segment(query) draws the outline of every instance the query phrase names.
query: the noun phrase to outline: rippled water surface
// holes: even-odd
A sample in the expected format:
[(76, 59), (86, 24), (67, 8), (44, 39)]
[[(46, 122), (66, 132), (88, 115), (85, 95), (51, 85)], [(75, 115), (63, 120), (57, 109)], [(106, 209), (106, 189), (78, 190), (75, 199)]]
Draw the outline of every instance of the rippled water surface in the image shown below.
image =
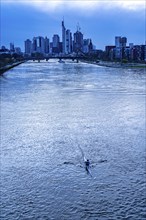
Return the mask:
[[(144, 70), (137, 69), (122, 69), (101, 67), (94, 65), (82, 63), (75, 63), (68, 61), (65, 63), (58, 63), (56, 59), (48, 62), (28, 62), (8, 71), (0, 78), (1, 82), (1, 187), (2, 191), (1, 196), (1, 219), (12, 220), (22, 219), (37, 220), (114, 220), (118, 219), (137, 220), (142, 220), (146, 219), (145, 204), (146, 201), (145, 186), (145, 90), (146, 74)], [(89, 159), (91, 163), (90, 168), (90, 174), (85, 171), (83, 156)]]

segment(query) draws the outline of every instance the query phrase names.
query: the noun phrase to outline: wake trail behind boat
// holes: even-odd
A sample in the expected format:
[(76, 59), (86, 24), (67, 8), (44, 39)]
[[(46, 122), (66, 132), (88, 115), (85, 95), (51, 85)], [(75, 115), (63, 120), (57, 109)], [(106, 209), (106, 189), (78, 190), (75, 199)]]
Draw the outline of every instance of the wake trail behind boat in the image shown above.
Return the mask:
[(79, 146), (78, 146), (81, 152), (81, 153), (84, 161), (85, 155), (84, 157), (84, 153), (81, 147)]

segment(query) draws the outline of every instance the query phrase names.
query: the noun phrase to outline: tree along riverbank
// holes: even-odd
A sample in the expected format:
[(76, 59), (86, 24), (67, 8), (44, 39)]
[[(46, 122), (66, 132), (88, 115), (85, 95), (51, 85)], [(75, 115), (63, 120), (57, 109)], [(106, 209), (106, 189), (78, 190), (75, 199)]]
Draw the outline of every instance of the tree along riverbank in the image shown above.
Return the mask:
[(24, 58), (22, 54), (12, 53), (13, 54), (7, 53), (1, 53), (0, 56), (0, 75), (7, 71), (8, 70), (24, 62)]
[(0, 67), (0, 75), (2, 75), (2, 74), (10, 69), (19, 65), (22, 63), (26, 62), (24, 61), (16, 61), (16, 62), (9, 64), (8, 64), (4, 66)]

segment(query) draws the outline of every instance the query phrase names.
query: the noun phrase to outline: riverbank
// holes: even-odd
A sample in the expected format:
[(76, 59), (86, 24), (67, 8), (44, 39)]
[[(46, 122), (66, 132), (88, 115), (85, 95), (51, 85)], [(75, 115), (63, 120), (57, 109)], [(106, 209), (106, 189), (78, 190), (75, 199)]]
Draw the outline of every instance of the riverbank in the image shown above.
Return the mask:
[(10, 64), (7, 65), (0, 68), (0, 75), (2, 75), (2, 74), (10, 69), (15, 67), (21, 64), (22, 63), (26, 62), (24, 61), (20, 61)]
[(110, 62), (100, 61), (98, 64), (98, 65), (103, 66), (111, 67), (120, 68), (146, 68), (146, 64), (138, 63), (128, 63), (114, 62)]
[(138, 63), (123, 63), (117, 62), (103, 61), (96, 62), (92, 61), (81, 61), (89, 64), (93, 64), (95, 65), (108, 67), (117, 68), (146, 68), (146, 64)]

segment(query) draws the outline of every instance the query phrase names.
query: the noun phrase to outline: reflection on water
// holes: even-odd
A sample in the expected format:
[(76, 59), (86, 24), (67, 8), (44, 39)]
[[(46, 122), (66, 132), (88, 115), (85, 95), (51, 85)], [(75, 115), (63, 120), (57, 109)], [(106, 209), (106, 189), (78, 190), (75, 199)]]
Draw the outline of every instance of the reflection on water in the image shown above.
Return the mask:
[[(145, 166), (145, 144), (144, 140), (145, 130), (145, 74), (144, 70), (107, 68), (83, 63), (74, 63), (67, 61), (64, 63), (58, 63), (56, 59), (51, 61), (37, 63), (29, 62), (21, 65), (7, 72), (1, 79), (1, 173), (2, 192), (1, 201), (1, 219), (23, 219), (66, 220), (92, 219), (106, 220), (122, 219), (141, 220), (146, 218), (145, 209), (145, 180), (144, 176)], [(84, 164), (83, 155), (91, 161), (90, 171), (92, 175), (87, 175)]]

